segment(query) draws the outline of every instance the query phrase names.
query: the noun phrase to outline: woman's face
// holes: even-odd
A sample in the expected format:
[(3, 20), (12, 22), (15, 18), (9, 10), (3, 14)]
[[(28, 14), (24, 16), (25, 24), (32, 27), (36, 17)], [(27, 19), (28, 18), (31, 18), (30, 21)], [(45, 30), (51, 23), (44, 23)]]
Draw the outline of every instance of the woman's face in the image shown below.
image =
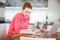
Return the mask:
[(29, 17), (32, 10), (33, 9), (27, 8), (23, 9), (22, 13), (23, 11), (23, 15), (25, 18)]

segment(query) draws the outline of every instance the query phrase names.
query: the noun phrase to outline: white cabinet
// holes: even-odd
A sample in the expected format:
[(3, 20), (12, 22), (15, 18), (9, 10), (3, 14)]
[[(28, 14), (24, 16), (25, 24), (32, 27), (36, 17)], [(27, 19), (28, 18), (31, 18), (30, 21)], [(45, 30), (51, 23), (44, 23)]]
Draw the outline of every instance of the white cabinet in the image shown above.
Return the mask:
[(0, 30), (5, 30), (5, 24), (4, 23), (0, 23)]
[(6, 30), (5, 27), (6, 29), (5, 23), (0, 23), (0, 40), (4, 40), (6, 34)]
[(5, 3), (6, 3), (6, 0), (0, 0), (0, 2)]
[(10, 23), (5, 23), (6, 27), (6, 35), (8, 32)]
[(12, 0), (6, 0), (6, 2), (7, 6), (11, 6), (15, 7), (22, 6), (24, 2), (30, 2), (33, 7), (48, 7), (48, 0), (14, 0), (16, 1)]
[(1, 8), (0, 6), (0, 17), (5, 17), (4, 12), (5, 8)]

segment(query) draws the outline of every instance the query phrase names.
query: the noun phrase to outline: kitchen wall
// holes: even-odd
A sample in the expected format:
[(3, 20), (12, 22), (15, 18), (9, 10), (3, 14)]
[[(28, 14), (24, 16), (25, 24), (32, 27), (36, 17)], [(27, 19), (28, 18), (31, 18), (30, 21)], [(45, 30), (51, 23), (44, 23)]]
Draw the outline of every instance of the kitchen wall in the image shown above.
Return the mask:
[(50, 22), (54, 22), (52, 21), (57, 22), (58, 20), (59, 18), (60, 20), (60, 4), (59, 0), (49, 0), (48, 3), (48, 21)]
[[(60, 19), (60, 3), (59, 0), (48, 0), (48, 8), (38, 8), (36, 7), (35, 8), (33, 7), (32, 13), (31, 13), (31, 19), (30, 22), (37, 22), (37, 21), (40, 21), (40, 22), (45, 22), (46, 20), (45, 21), (46, 13), (48, 15), (48, 22), (50, 24), (51, 22), (57, 22)], [(16, 14), (16, 12), (20, 11), (21, 10), (21, 8), (10, 8), (10, 9), (7, 9), (5, 10), (6, 13), (5, 13), (5, 17), (11, 20), (12, 18)], [(9, 18), (7, 17), (7, 14), (9, 15)], [(6, 11), (8, 10), (9, 12)], [(13, 16), (11, 17), (11, 16)], [(12, 9), (12, 10), (11, 9)], [(38, 16), (37, 15), (38, 15)]]
[[(38, 8), (40, 7), (36, 8), (38, 7), (33, 7), (33, 9), (31, 13), (30, 23), (33, 23), (39, 21), (39, 22), (43, 22), (47, 19), (45, 19), (46, 17), (47, 11), (48, 13), (48, 8)], [(21, 7), (17, 7), (11, 8), (13, 7), (10, 8), (6, 7), (5, 10), (5, 20), (12, 20), (12, 19), (15, 15), (16, 14), (18, 13), (16, 12), (21, 12)], [(10, 17), (7, 16), (8, 14), (9, 16)]]

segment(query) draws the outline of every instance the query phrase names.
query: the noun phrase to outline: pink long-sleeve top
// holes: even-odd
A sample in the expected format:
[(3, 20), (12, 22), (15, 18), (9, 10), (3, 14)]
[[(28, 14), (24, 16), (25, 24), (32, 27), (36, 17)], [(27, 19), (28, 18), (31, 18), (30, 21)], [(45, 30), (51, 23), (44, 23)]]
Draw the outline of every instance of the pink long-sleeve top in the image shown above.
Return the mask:
[[(30, 17), (26, 18), (23, 17), (22, 13), (17, 13), (14, 17), (12, 21), (11, 22), (8, 32), (7, 36), (9, 36), (13, 35), (14, 31), (16, 33), (20, 33), (20, 30), (23, 30), (28, 28), (28, 25)], [(6, 40), (7, 40), (7, 39), (6, 38)]]

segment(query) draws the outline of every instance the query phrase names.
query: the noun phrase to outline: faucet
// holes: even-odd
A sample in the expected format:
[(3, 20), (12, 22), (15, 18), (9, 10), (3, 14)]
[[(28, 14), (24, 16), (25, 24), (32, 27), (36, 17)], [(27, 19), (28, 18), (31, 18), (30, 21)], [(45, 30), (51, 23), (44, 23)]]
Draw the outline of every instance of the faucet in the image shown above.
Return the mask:
[(37, 22), (37, 24), (36, 28), (39, 29), (39, 22)]

